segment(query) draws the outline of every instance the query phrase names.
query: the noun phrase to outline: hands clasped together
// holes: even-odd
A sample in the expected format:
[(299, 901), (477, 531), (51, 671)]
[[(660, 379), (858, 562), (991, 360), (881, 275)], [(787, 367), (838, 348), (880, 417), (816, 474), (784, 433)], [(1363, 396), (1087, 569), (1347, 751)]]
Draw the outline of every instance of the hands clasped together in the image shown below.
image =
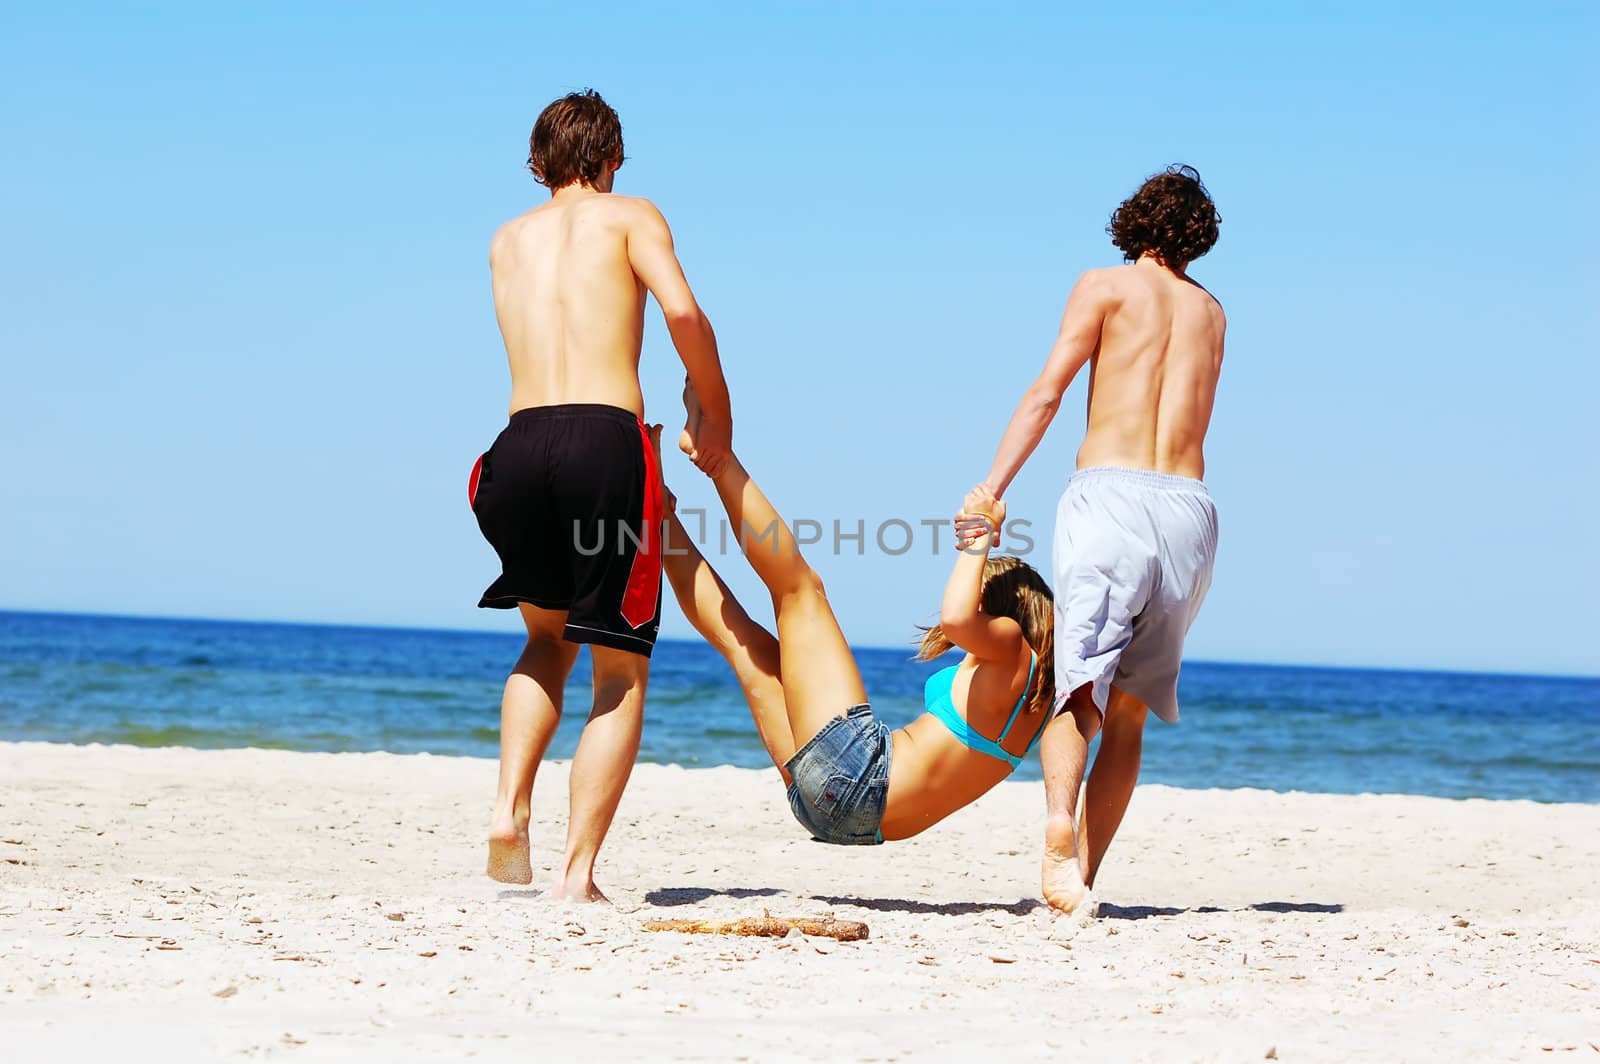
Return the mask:
[(965, 551), (976, 547), (984, 537), (988, 537), (990, 547), (998, 547), (1006, 515), (1006, 503), (998, 498), (986, 483), (980, 483), (968, 492), (963, 500), (962, 509), (954, 517), (957, 549)]

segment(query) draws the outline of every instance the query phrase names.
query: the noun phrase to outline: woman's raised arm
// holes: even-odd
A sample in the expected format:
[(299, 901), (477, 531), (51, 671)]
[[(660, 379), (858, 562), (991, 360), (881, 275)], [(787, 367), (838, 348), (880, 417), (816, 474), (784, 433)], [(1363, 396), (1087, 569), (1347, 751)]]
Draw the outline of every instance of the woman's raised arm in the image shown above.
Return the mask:
[(993, 533), (1004, 523), (1005, 505), (986, 486), (980, 485), (967, 494), (962, 510), (964, 517), (981, 517), (988, 527), (971, 542), (962, 544), (958, 535), (959, 555), (947, 584), (941, 606), (939, 626), (952, 643), (981, 659), (1005, 662), (1014, 659), (1020, 651), (1024, 636), (1020, 625), (1012, 618), (992, 616), (983, 612), (981, 605), (984, 572), (993, 540)]

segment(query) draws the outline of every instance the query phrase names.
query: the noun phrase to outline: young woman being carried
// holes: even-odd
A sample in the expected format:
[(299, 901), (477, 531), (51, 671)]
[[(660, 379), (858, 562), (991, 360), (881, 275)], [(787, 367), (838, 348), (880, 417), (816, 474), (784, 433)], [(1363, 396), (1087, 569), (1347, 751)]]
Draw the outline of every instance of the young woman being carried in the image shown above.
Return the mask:
[[(1014, 556), (990, 556), (988, 534), (960, 553), (945, 589), (939, 623), (925, 633), (918, 658), (928, 661), (955, 647), (967, 652), (962, 661), (931, 676), (925, 690), (927, 711), (904, 728), (892, 730), (873, 716), (856, 662), (816, 574), (804, 560), (789, 528), (734, 455), (712, 480), (746, 558), (771, 595), (777, 636), (752, 619), (703, 557), (674, 513), (670, 518), (663, 566), (684, 613), (696, 630), (730, 663), (746, 698), (762, 741), (784, 780), (795, 819), (819, 841), (837, 844), (872, 844), (911, 837), (972, 802), (1010, 775), (1039, 738), (1053, 702), (1053, 604), (1049, 586), (1035, 570)], [(963, 513), (985, 516), (995, 529), (1004, 522), (1005, 504), (981, 487), (966, 496)], [(690, 423), (681, 446), (692, 451), (695, 404), (689, 391)]]

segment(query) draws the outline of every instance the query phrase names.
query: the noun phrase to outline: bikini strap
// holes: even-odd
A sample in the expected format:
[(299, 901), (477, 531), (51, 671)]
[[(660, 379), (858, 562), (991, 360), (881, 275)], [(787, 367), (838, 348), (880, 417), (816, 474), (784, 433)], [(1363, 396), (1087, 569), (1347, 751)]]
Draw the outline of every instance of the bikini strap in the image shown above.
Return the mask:
[(1019, 698), (996, 741), (997, 745), (1003, 743), (1009, 735), (1010, 731), (1027, 699), (1032, 683), (1037, 663), (1037, 656), (1030, 647), (1030, 667), (1027, 680), (1022, 694)]

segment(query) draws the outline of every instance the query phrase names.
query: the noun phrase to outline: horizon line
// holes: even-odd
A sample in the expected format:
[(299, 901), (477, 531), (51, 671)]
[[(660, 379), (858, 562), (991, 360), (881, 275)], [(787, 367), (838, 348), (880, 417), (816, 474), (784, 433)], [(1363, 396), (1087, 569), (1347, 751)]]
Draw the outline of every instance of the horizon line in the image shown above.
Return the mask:
[[(511, 631), (501, 632), (484, 628), (456, 628), (424, 625), (184, 616), (165, 614), (107, 613), (73, 610), (31, 609), (0, 606), (0, 615), (66, 617), (83, 619), (251, 625), (296, 628), (343, 628), (358, 630), (516, 637), (521, 633)], [(1468, 669), (1431, 666), (1413, 666), (1245, 661), (1197, 658), (1185, 660), (1186, 664), (1250, 668), (1315, 669), (1339, 671), (1385, 672), (1465, 676), (1600, 681), (1600, 674), (1519, 671), (1499, 669)], [(915, 643), (908, 641), (904, 646), (851, 642), (847, 644), (856, 649), (879, 651), (911, 650)], [(657, 641), (685, 644), (703, 644), (703, 640), (669, 635)]]

